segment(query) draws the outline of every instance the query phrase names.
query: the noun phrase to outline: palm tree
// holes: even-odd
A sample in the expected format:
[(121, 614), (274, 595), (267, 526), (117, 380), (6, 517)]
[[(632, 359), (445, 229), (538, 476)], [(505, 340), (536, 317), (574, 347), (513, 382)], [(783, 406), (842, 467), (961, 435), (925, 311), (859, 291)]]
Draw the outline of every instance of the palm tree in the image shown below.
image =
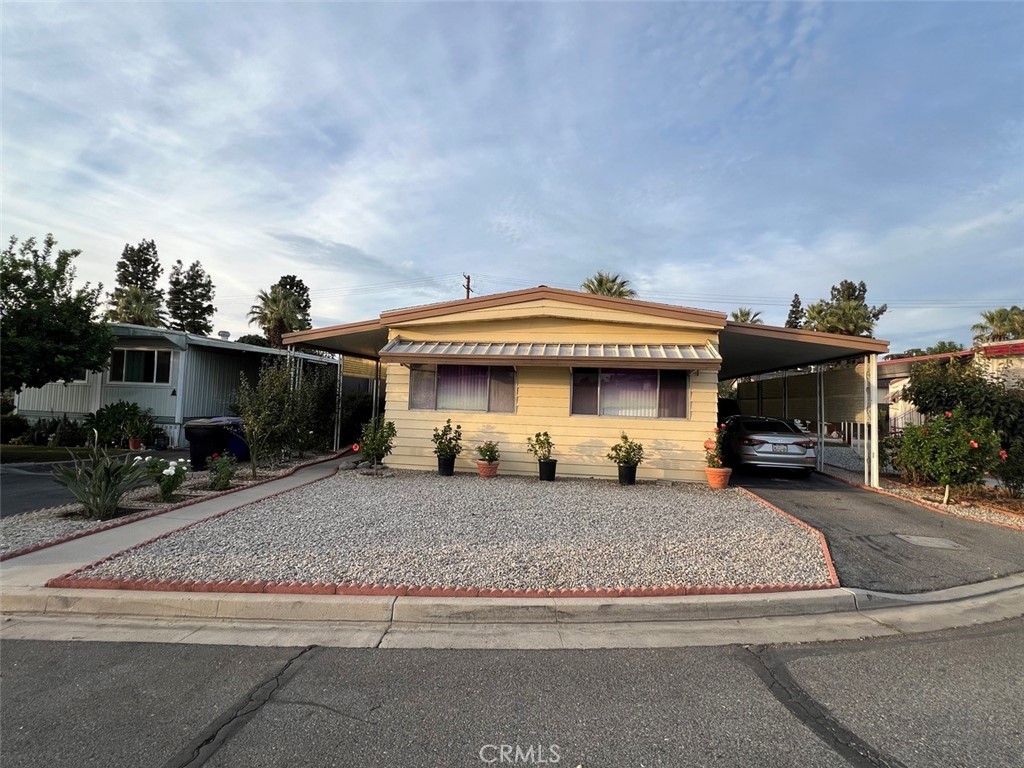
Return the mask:
[(760, 317), (760, 311), (754, 312), (751, 308), (745, 307), (741, 307), (731, 313), (731, 320), (735, 322), (751, 324), (764, 324)]
[(629, 287), (629, 280), (620, 278), (619, 274), (604, 273), (599, 271), (594, 276), (587, 278), (581, 286), (583, 291), (597, 295), (631, 299), (637, 296), (636, 291)]
[(971, 329), (974, 334), (974, 342), (981, 342), (1020, 339), (1024, 339), (1024, 309), (1015, 305), (1008, 308), (1002, 307), (981, 313), (983, 322), (973, 325)]
[(282, 337), (284, 333), (299, 329), (301, 325), (300, 309), (295, 295), (275, 284), (270, 291), (260, 290), (248, 314), (250, 325), (257, 324), (264, 332), (272, 347), (279, 348), (283, 346)]
[(820, 301), (807, 307), (804, 329), (828, 333), (872, 337), (875, 322), (871, 316), (870, 309), (862, 302), (846, 300), (835, 303)]
[(130, 286), (119, 291), (115, 297), (113, 306), (107, 313), (107, 319), (111, 321), (154, 327), (163, 327), (165, 323), (164, 312), (157, 297), (137, 286)]

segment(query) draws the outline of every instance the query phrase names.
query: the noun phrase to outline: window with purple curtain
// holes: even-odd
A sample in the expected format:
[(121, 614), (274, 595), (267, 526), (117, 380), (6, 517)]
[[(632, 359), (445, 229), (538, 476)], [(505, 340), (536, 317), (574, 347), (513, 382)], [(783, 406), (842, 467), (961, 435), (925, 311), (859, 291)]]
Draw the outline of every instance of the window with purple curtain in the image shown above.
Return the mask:
[(515, 369), (511, 367), (497, 367), (461, 365), (413, 365), (410, 372), (410, 385), (409, 408), (414, 409), (456, 411), (515, 412)]
[(687, 418), (688, 372), (673, 370), (629, 369), (592, 369), (580, 368), (573, 370), (571, 409), (572, 415), (596, 415), (629, 418)]

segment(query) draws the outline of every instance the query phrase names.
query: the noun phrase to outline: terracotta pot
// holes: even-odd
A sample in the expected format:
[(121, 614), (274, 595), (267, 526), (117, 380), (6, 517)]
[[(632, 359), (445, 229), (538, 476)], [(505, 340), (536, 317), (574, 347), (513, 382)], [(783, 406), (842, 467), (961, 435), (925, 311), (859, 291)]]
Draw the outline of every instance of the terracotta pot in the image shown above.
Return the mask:
[(492, 462), (488, 462), (481, 460), (477, 460), (476, 464), (477, 464), (479, 476), (485, 478), (493, 478), (496, 476), (499, 463), (498, 461)]
[(130, 451), (141, 450), (143, 447), (143, 442), (142, 438), (129, 438), (128, 443)]
[(705, 467), (705, 472), (709, 486), (713, 489), (723, 489), (727, 487), (732, 473), (732, 469), (725, 467), (721, 468)]

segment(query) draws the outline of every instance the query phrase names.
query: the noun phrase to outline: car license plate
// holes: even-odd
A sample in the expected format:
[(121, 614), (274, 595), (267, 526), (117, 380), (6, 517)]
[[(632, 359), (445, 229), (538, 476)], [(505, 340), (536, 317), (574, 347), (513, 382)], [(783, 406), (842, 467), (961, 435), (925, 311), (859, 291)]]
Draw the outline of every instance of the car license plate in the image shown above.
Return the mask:
[(788, 446), (784, 444), (773, 444), (772, 449), (773, 453), (788, 453)]

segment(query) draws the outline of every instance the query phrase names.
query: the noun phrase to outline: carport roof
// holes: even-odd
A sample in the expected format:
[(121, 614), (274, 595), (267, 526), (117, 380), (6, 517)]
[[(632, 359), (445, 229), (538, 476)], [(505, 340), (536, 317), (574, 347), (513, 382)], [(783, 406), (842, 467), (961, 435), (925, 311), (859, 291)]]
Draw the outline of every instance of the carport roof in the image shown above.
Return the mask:
[(729, 379), (785, 370), (871, 354), (883, 354), (888, 351), (888, 342), (871, 338), (833, 334), (755, 324), (726, 322), (722, 313), (585, 294), (540, 286), (531, 289), (384, 313), (377, 319), (285, 334), (285, 343), (378, 360), (388, 341), (388, 325), (414, 318), (447, 315), (479, 308), (549, 297), (635, 312), (640, 319), (645, 315), (667, 317), (719, 329), (719, 350), (722, 360), (719, 379)]

